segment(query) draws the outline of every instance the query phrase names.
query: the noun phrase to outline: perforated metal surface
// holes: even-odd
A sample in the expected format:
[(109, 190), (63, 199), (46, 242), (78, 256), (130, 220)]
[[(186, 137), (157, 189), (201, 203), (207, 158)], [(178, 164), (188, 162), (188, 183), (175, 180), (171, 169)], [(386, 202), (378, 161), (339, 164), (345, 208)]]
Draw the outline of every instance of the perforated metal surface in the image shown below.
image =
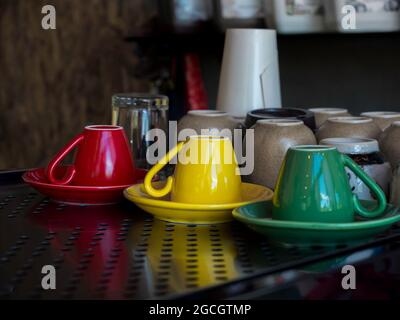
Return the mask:
[[(45, 299), (66, 298), (133, 299), (166, 298), (178, 294), (192, 293), (199, 289), (214, 286), (277, 268), (287, 269), (292, 268), (306, 259), (317, 258), (338, 248), (327, 249), (316, 247), (305, 250), (294, 247), (289, 249), (270, 245), (268, 241), (236, 222), (209, 226), (172, 224), (154, 219), (128, 202), (113, 206), (71, 206), (52, 202), (22, 184), (7, 184), (0, 187), (0, 294), (2, 298), (30, 298)], [(44, 265), (54, 265), (57, 271), (56, 290), (43, 290), (41, 286), (42, 275), (41, 270)]]

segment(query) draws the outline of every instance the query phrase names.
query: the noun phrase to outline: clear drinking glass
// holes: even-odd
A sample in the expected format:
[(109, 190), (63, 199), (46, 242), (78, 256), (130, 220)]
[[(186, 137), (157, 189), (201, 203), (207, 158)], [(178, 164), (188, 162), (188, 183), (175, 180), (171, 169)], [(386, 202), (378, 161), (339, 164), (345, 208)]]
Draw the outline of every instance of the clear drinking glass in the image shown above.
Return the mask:
[(167, 96), (154, 94), (132, 93), (122, 93), (113, 95), (112, 100), (112, 124), (121, 126), (124, 128), (130, 144), (135, 162), (136, 167), (141, 168), (149, 168), (150, 166), (146, 160), (146, 153), (147, 149), (153, 142), (146, 139), (147, 132), (152, 129), (159, 129), (163, 130), (168, 138), (168, 118), (169, 100)]

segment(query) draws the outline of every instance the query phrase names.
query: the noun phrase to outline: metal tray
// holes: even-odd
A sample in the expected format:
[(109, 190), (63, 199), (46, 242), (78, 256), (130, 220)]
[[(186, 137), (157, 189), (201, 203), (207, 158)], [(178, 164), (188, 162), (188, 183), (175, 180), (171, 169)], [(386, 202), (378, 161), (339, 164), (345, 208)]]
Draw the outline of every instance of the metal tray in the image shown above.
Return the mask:
[[(127, 201), (115, 206), (73, 206), (52, 202), (22, 182), (21, 177), (22, 171), (0, 173), (0, 297), (10, 299), (146, 299), (195, 298), (197, 292), (201, 298), (208, 289), (220, 293), (219, 298), (229, 298), (231, 293), (237, 293), (250, 281), (267, 275), (294, 269), (312, 263), (328, 261), (333, 257), (345, 254), (400, 237), (400, 231), (396, 228), (368, 243), (357, 247), (342, 246), (333, 248), (313, 247), (305, 249), (280, 247), (271, 244), (264, 238), (252, 232), (237, 222), (207, 226), (174, 224), (154, 219)], [(44, 265), (53, 265), (56, 269), (56, 290), (44, 290), (40, 284), (44, 275), (41, 271)]]

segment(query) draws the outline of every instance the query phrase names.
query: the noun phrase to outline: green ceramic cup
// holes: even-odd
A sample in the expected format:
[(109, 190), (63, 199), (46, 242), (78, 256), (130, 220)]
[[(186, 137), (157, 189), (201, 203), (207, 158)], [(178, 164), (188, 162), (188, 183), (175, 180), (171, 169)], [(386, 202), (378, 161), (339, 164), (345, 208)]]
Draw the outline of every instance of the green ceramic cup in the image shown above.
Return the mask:
[[(280, 220), (315, 222), (345, 223), (354, 221), (357, 214), (365, 218), (374, 218), (384, 213), (387, 204), (385, 194), (381, 189), (356, 163), (347, 156), (338, 152), (335, 147), (312, 145), (310, 146), (296, 146), (289, 149), (280, 170), (273, 199), (272, 218)], [(354, 172), (369, 188), (377, 200), (377, 207), (371, 210), (363, 207), (356, 195), (352, 193), (345, 167)]]

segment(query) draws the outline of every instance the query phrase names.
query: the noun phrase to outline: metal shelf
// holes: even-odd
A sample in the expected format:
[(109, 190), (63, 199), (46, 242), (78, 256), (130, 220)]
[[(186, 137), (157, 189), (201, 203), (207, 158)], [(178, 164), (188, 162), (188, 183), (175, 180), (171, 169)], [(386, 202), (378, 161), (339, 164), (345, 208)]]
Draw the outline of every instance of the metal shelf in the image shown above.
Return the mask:
[[(0, 173), (0, 297), (8, 299), (164, 299), (203, 297), (205, 292), (209, 292), (213, 297), (226, 298), (233, 296), (246, 287), (251, 288), (264, 277), (286, 271), (300, 269), (311, 263), (322, 272), (334, 264), (329, 259), (400, 237), (400, 231), (395, 229), (371, 242), (357, 247), (342, 246), (329, 248), (313, 247), (303, 249), (295, 247), (287, 248), (274, 245), (237, 222), (207, 226), (174, 224), (154, 219), (127, 201), (115, 206), (72, 206), (51, 202), (20, 181), (21, 172)], [(41, 270), (44, 265), (54, 265), (57, 272), (57, 290), (42, 290), (41, 285), (42, 274)]]

